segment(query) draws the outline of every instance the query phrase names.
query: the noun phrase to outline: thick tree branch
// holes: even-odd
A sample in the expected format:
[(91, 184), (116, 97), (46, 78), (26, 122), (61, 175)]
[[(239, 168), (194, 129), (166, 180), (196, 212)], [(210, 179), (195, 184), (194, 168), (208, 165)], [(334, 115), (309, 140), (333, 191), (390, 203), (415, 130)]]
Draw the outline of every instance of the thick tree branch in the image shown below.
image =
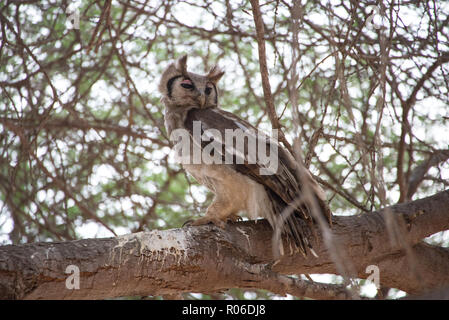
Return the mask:
[[(156, 230), (107, 239), (91, 239), (63, 242), (0, 246), (0, 298), (25, 299), (99, 299), (123, 296), (176, 294), (182, 292), (215, 292), (233, 288), (262, 288), (279, 293), (289, 293), (317, 298), (348, 298), (349, 294), (340, 286), (320, 284), (285, 277), (280, 274), (327, 273), (338, 273), (321, 240), (314, 247), (320, 257), (304, 257), (298, 253), (285, 256), (271, 268), (267, 267), (272, 263), (272, 231), (267, 221), (247, 221), (227, 225), (226, 230), (210, 226), (192, 227), (162, 231)], [(449, 285), (449, 250), (428, 245), (420, 242), (423, 238), (440, 231), (449, 229), (449, 189), (430, 197), (407, 203), (400, 204), (375, 212), (353, 216), (335, 217), (333, 227), (335, 238), (345, 250), (344, 254), (351, 260), (360, 279), (369, 276), (365, 271), (368, 265), (377, 265), (380, 270), (380, 281), (382, 285), (401, 289), (414, 294)], [(395, 217), (403, 232), (404, 239), (413, 249), (414, 260), (409, 259), (400, 244), (389, 241), (385, 218), (386, 214)], [(69, 264), (80, 268), (80, 288), (72, 290), (66, 288), (66, 280), (69, 275), (64, 272)]]

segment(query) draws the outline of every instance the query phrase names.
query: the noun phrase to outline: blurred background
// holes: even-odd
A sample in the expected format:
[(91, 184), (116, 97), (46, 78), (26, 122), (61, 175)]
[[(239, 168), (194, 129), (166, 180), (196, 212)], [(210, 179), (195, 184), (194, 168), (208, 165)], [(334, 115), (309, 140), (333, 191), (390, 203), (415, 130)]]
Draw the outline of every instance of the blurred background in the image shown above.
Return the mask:
[[(204, 73), (217, 62), (226, 72), (219, 85), (221, 107), (240, 116), (267, 132), (272, 130), (262, 92), (254, 18), (249, 1), (209, 0), (205, 1), (45, 0), (2, 0), (0, 8), (0, 245), (45, 241), (62, 241), (82, 238), (108, 237), (146, 230), (176, 228), (189, 219), (203, 215), (213, 196), (190, 177), (174, 162), (163, 122), (163, 109), (157, 87), (161, 72), (172, 60), (188, 53), (190, 71)], [(302, 158), (325, 190), (333, 213), (339, 215), (363, 214), (386, 206), (431, 195), (449, 186), (449, 1), (260, 1), (265, 30), (268, 69), (277, 114), (288, 141), (300, 140)], [(234, 299), (279, 298), (263, 290), (246, 291), (234, 289), (218, 295), (184, 294), (186, 299)], [(448, 247), (449, 236), (442, 232), (425, 241)], [(330, 275), (311, 275), (314, 280), (339, 283), (342, 278)], [(376, 295), (375, 287), (360, 280), (363, 294)], [(387, 297), (401, 297), (400, 291), (386, 288)]]

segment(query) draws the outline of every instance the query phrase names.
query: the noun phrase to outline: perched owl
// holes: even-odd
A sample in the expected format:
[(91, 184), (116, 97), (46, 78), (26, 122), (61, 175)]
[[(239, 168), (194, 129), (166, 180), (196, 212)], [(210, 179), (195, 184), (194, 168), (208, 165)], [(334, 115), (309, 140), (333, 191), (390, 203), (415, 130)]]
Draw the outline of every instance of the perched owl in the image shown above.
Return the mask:
[[(224, 73), (219, 67), (214, 67), (204, 76), (187, 71), (187, 55), (168, 65), (161, 78), (159, 88), (165, 108), (165, 125), (173, 144), (178, 143), (173, 133), (180, 131), (186, 132), (192, 139), (192, 144), (188, 147), (191, 152), (195, 147), (203, 152), (202, 162), (184, 161), (183, 166), (196, 180), (215, 194), (214, 200), (208, 208), (205, 216), (194, 221), (192, 225), (200, 225), (210, 223), (223, 227), (228, 220), (237, 221), (241, 212), (246, 212), (250, 219), (266, 218), (273, 228), (279, 228), (295, 248), (306, 254), (308, 249), (313, 253), (311, 240), (314, 235), (311, 227), (317, 216), (312, 215), (311, 208), (330, 224), (331, 214), (326, 202), (324, 193), (305, 167), (297, 163), (291, 154), (273, 139), (250, 124), (231, 113), (218, 109), (218, 94), (217, 83)], [(256, 149), (274, 150), (276, 155), (275, 171), (267, 172), (267, 162), (252, 156)], [(247, 136), (243, 146), (237, 147), (234, 139), (222, 138), (231, 132), (240, 132)], [(303, 188), (309, 188), (308, 197), (303, 197)], [(256, 144), (257, 148), (251, 148), (251, 143)], [(188, 153), (192, 161), (192, 154)]]

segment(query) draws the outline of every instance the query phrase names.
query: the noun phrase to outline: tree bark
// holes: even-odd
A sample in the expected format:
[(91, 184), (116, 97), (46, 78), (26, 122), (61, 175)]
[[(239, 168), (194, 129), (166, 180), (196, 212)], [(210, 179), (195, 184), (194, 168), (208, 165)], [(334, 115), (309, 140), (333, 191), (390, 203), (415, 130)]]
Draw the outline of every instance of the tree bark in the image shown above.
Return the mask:
[[(178, 229), (148, 231), (113, 238), (91, 239), (61, 242), (0, 246), (0, 299), (101, 299), (125, 296), (148, 295), (170, 295), (185, 292), (217, 292), (232, 288), (263, 288), (280, 294), (287, 293), (321, 299), (344, 299), (352, 297), (342, 286), (322, 284), (281, 276), (295, 274), (324, 273), (338, 274), (338, 269), (324, 245), (320, 235), (314, 248), (319, 258), (289, 252), (288, 245), (285, 241), (286, 254), (277, 262), (272, 264), (272, 230), (265, 220), (229, 223), (224, 230), (211, 225)], [(423, 244), (422, 239), (437, 232), (449, 229), (449, 189), (427, 198), (396, 205), (374, 212), (351, 216), (336, 216), (333, 220), (334, 241), (338, 243), (345, 260), (352, 265), (356, 277), (367, 278), (370, 274), (365, 272), (368, 265), (375, 265), (379, 268), (381, 285), (400, 289), (412, 294), (422, 294), (430, 290), (449, 286), (449, 249)], [(79, 270), (79, 289), (68, 289), (74, 274), (65, 272), (70, 264)], [(391, 242), (391, 231), (388, 225), (393, 217), (396, 230), (402, 236)]]

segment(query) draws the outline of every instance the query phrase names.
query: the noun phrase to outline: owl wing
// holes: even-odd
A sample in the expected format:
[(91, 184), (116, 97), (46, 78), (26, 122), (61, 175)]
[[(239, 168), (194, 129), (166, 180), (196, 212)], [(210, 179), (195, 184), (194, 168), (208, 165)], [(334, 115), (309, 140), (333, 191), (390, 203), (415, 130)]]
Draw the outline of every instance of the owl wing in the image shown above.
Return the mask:
[[(272, 204), (273, 219), (268, 220), (278, 221), (282, 213), (291, 205), (291, 213), (282, 218), (282, 233), (287, 235), (305, 255), (307, 247), (311, 248), (310, 239), (314, 236), (312, 226), (314, 219), (311, 211), (312, 207), (318, 208), (319, 213), (329, 224), (331, 220), (331, 213), (326, 203), (324, 193), (305, 167), (299, 165), (287, 150), (282, 147), (273, 139), (257, 129), (246, 121), (233, 114), (217, 108), (208, 108), (204, 109), (194, 108), (188, 112), (185, 121), (185, 127), (193, 137), (194, 131), (194, 124), (201, 127), (201, 134), (212, 132), (219, 132), (219, 135), (213, 135), (209, 141), (200, 140), (195, 142), (201, 145), (202, 150), (206, 150), (208, 144), (213, 142), (218, 147), (212, 148), (213, 152), (218, 152), (223, 164), (228, 159), (232, 159), (231, 165), (238, 172), (263, 185)], [(266, 162), (256, 155), (252, 154), (255, 150), (250, 147), (250, 142), (256, 144), (257, 148), (264, 145), (266, 152), (277, 151), (276, 159), (270, 159), (276, 161), (277, 167), (275, 171), (270, 172)], [(228, 130), (240, 130), (246, 134), (246, 139), (243, 147), (237, 147), (234, 142), (230, 143), (224, 139)], [(310, 188), (313, 200), (302, 197), (304, 187)], [(318, 206), (313, 206), (312, 201)]]

